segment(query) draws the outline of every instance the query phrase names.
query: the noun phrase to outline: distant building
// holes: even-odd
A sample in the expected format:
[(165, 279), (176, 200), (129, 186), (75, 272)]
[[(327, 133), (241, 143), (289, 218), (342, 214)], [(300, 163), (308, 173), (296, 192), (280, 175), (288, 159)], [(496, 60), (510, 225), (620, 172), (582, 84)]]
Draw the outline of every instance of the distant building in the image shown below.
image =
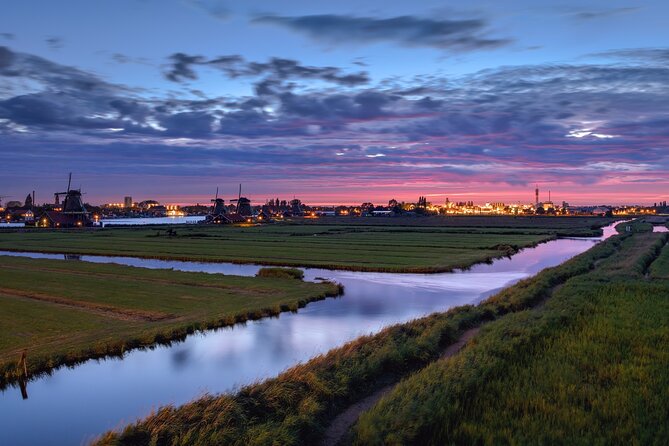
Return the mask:
[(597, 207), (592, 210), (592, 215), (601, 216), (603, 216), (610, 215), (611, 211), (609, 208), (601, 206), (602, 207)]
[(22, 207), (22, 203), (19, 201), (13, 200), (15, 201), (8, 201), (6, 204), (6, 208), (9, 209), (14, 208), (18, 208)]
[(394, 215), (394, 211), (392, 210), (376, 210), (372, 211), (372, 213), (373, 216), (389, 216)]
[(160, 206), (160, 203), (154, 200), (146, 200), (139, 203), (138, 206), (141, 210), (146, 211), (154, 207), (159, 206)]
[(303, 215), (302, 204), (300, 200), (298, 199), (294, 199), (290, 201), (291, 213), (294, 216), (299, 216)]
[(127, 208), (132, 208), (133, 206), (133, 201), (131, 196), (128, 196), (124, 197), (124, 207)]
[(555, 207), (554, 203), (551, 201), (548, 201), (541, 203), (542, 207), (543, 207), (544, 211), (548, 211), (550, 209), (554, 209)]
[(42, 227), (55, 227), (59, 228), (78, 227), (92, 226), (93, 222), (90, 218), (89, 213), (84, 204), (82, 198), (82, 193), (80, 189), (70, 189), (72, 175), (70, 175), (66, 192), (58, 192), (54, 194), (58, 203), (60, 194), (65, 196), (60, 211), (52, 210), (48, 210), (41, 215), (35, 222), (36, 225)]
[(168, 210), (166, 206), (160, 205), (155, 205), (150, 207), (145, 211), (152, 216), (157, 217), (163, 217), (167, 215)]

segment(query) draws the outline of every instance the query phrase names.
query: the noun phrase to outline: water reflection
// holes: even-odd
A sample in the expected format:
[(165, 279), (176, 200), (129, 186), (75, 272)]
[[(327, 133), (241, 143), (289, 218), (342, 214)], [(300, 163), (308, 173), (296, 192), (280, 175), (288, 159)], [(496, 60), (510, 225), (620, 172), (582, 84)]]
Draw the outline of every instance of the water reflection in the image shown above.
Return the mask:
[[(305, 278), (310, 281), (320, 276), (340, 282), (346, 287), (344, 297), (311, 303), (298, 312), (190, 336), (183, 342), (148, 350), (127, 352), (124, 357), (88, 362), (74, 368), (58, 369), (51, 375), (32, 381), (30, 399), (24, 401), (15, 387), (0, 393), (0, 418), (4, 424), (0, 432), (0, 444), (14, 445), (51, 444), (79, 444), (108, 429), (118, 427), (148, 414), (159, 405), (182, 404), (206, 392), (226, 392), (255, 381), (274, 376), (289, 367), (362, 335), (379, 331), (383, 327), (463, 304), (475, 303), (497, 290), (585, 251), (600, 239), (570, 240), (563, 239), (549, 242), (488, 264), (477, 265), (469, 270), (443, 274), (393, 274), (305, 269)], [(254, 275), (258, 266), (148, 260), (129, 258), (81, 256), (81, 261), (108, 262), (151, 268), (173, 268), (177, 270), (244, 275)], [(63, 254), (1, 253), (20, 256), (63, 259)]]
[(27, 380), (23, 378), (19, 378), (19, 386), (21, 394), (23, 400), (27, 400), (28, 399), (27, 386)]
[(186, 217), (152, 217), (130, 218), (106, 219), (100, 220), (101, 226), (107, 227), (122, 225), (153, 225), (176, 224), (196, 224), (205, 219), (205, 216), (188, 216)]

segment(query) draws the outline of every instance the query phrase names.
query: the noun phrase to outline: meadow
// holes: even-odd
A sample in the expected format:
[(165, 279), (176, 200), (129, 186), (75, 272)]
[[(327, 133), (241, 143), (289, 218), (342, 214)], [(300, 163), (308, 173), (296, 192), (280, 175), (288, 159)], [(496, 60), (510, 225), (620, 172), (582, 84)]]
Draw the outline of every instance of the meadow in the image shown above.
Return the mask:
[(488, 233), (526, 232), (531, 233), (551, 233), (560, 236), (595, 236), (599, 234), (598, 229), (616, 220), (611, 217), (575, 216), (541, 216), (533, 215), (529, 216), (487, 215), (450, 215), (448, 216), (393, 217), (349, 217), (345, 216), (329, 217), (324, 217), (314, 220), (304, 219), (303, 224), (330, 225), (339, 225), (409, 227), (437, 227), (456, 232), (471, 232), (480, 231)]
[(669, 329), (666, 324), (669, 314), (668, 246), (666, 234), (633, 234), (625, 239), (617, 253), (599, 263), (594, 271), (567, 280), (543, 306), (509, 315), (485, 326), (471, 344), (453, 359), (435, 362), (403, 381), (371, 410), (360, 418), (350, 442), (358, 445), (444, 444), (664, 444), (669, 434), (669, 405), (667, 401), (669, 354)]
[[(375, 335), (363, 337), (290, 369), (273, 379), (244, 387), (238, 393), (207, 396), (180, 407), (164, 407), (151, 416), (116, 432), (108, 432), (100, 438), (98, 444), (110, 445), (151, 444), (190, 445), (225, 444), (237, 445), (318, 444), (332, 419), (352, 404), (381, 388), (408, 376), (418, 376), (423, 368), (436, 361), (444, 348), (454, 343), (464, 331), (490, 321), (502, 320), (515, 312), (520, 312), (542, 303), (571, 279), (596, 271), (621, 250), (624, 259), (633, 259), (635, 255), (630, 251), (632, 244), (623, 242), (633, 237), (642, 237), (642, 234), (627, 234), (610, 239), (557, 267), (545, 269), (537, 275), (499, 293), (479, 305), (458, 307), (444, 313), (439, 313), (404, 324), (389, 327)], [(396, 429), (403, 429), (402, 420), (397, 419)], [(412, 405), (421, 405), (420, 397), (412, 401)]]
[(195, 331), (219, 327), (278, 314), (282, 311), (294, 311), (311, 301), (341, 294), (337, 284), (303, 282), (295, 271), (288, 270), (283, 275), (275, 271), (262, 277), (245, 277), (136, 268), (110, 264), (97, 264), (73, 261), (43, 260), (0, 256), (0, 386), (17, 379), (23, 370), (16, 364), (22, 352), (27, 350), (27, 366), (29, 375), (35, 375), (61, 365), (71, 365), (86, 359), (120, 354), (133, 348), (144, 347), (180, 339)]
[[(509, 228), (394, 226), (299, 224), (280, 224), (261, 226), (221, 226), (189, 225), (174, 227), (176, 236), (169, 236), (165, 228), (111, 228), (99, 230), (29, 230), (0, 232), (0, 250), (128, 256), (150, 258), (218, 262), (249, 263), (280, 266), (293, 266), (387, 272), (443, 272), (510, 255), (523, 248), (549, 240), (568, 231), (553, 227), (559, 219), (539, 220), (544, 224), (528, 228)], [(593, 228), (593, 218), (581, 222), (569, 231), (588, 231), (588, 235), (602, 232)], [(609, 220), (601, 219), (597, 222), (603, 224)]]

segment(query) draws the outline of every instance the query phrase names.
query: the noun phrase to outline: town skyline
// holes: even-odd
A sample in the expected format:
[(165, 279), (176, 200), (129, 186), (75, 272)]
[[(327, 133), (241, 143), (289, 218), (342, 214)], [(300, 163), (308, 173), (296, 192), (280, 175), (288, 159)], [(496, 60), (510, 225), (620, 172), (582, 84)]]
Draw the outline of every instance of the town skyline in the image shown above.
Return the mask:
[(669, 34), (661, 19), (669, 14), (666, 2), (647, 0), (633, 3), (585, 1), (575, 5), (514, 0), (499, 5), (473, 0), (466, 8), (433, 0), (413, 4), (372, 0), (362, 6), (351, 0), (328, 4), (291, 0), (276, 8), (258, 0), (238, 4), (222, 0), (122, 0), (94, 5), (81, 0), (62, 3), (28, 0), (7, 9), (0, 18), (0, 194), (17, 199), (33, 188), (41, 198), (61, 188), (67, 173), (72, 171), (93, 202), (110, 202), (125, 194), (188, 204), (242, 182), (253, 199), (293, 195), (318, 204), (360, 203), (364, 201), (411, 200), (420, 195), (476, 201), (528, 202), (535, 184), (553, 191), (556, 200), (579, 204), (651, 204), (669, 198), (669, 89)]
[[(574, 206), (656, 206), (660, 203), (667, 202), (661, 198), (651, 202), (630, 202), (610, 200), (609, 201), (591, 202), (574, 201), (551, 189), (541, 189), (537, 183), (525, 199), (517, 199), (503, 198), (503, 194), (480, 195), (473, 193), (425, 193), (417, 195), (400, 195), (371, 199), (361, 196), (359, 200), (352, 199), (348, 201), (343, 200), (326, 202), (310, 199), (310, 193), (280, 194), (262, 197), (258, 194), (254, 194), (244, 189), (240, 195), (250, 197), (254, 205), (262, 205), (271, 200), (280, 199), (288, 201), (296, 199), (313, 206), (357, 206), (363, 203), (371, 202), (375, 205), (384, 206), (393, 200), (404, 203), (414, 203), (416, 198), (425, 197), (428, 202), (436, 206), (442, 206), (449, 203), (471, 202), (476, 206), (493, 203), (503, 203), (509, 205), (531, 205), (537, 203), (549, 202), (558, 204), (568, 203)], [(81, 190), (85, 196), (84, 201), (95, 206), (115, 205), (126, 207), (128, 198), (134, 204), (144, 201), (155, 201), (165, 204), (182, 206), (207, 205), (214, 196), (228, 201), (235, 198), (236, 188), (242, 185), (234, 185), (233, 192), (227, 193), (222, 187), (216, 187), (215, 193), (210, 196), (203, 194), (190, 197), (174, 196), (123, 194), (113, 194), (102, 200), (97, 199), (75, 183), (71, 189)], [(55, 192), (46, 195), (46, 200), (40, 190), (35, 189), (22, 196), (0, 195), (0, 208), (9, 203), (23, 203), (27, 197), (37, 205), (48, 205), (54, 203)]]

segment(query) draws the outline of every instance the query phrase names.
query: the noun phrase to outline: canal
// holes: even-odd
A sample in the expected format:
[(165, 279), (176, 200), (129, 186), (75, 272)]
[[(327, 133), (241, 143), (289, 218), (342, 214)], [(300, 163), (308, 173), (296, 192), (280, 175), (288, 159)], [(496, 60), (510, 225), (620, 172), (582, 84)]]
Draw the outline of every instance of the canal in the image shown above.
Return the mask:
[[(614, 225), (604, 228), (603, 238), (558, 239), (523, 250), (509, 258), (501, 258), (489, 264), (479, 264), (467, 270), (436, 274), (394, 274), (305, 269), (305, 280), (329, 279), (344, 284), (344, 296), (311, 303), (296, 313), (285, 313), (276, 318), (270, 318), (188, 336), (184, 342), (126, 353), (123, 358), (91, 360), (72, 368), (59, 368), (49, 375), (28, 382), (26, 400), (18, 387), (9, 387), (0, 393), (0, 445), (84, 445), (106, 430), (121, 427), (166, 404), (182, 404), (206, 393), (231, 392), (246, 384), (274, 376), (286, 369), (363, 335), (377, 332), (384, 327), (464, 304), (474, 304), (497, 291), (550, 266), (554, 266), (585, 251), (603, 239), (615, 234)], [(140, 267), (241, 275), (254, 275), (260, 266), (170, 261), (117, 257), (79, 256), (78, 261), (117, 263)], [(39, 258), (65, 259), (63, 255), (49, 254), (1, 252), (0, 254)]]

